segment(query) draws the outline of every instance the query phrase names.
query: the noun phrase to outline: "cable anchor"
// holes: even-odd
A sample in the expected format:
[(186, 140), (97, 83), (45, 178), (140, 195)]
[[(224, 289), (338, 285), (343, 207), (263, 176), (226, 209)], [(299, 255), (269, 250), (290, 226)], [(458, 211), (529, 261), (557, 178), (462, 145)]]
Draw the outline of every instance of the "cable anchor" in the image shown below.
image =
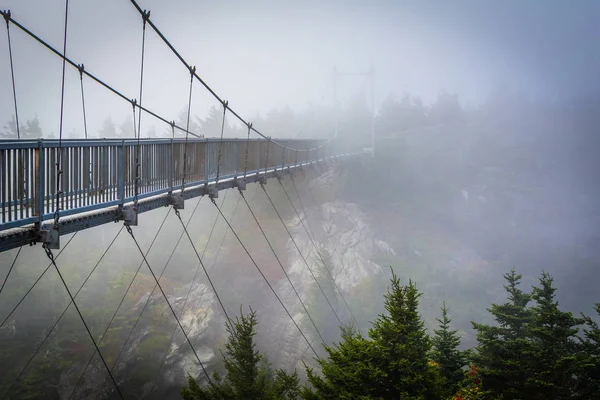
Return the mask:
[(7, 28), (8, 28), (11, 18), (11, 12), (10, 10), (6, 10), (4, 11), (3, 12), (3, 16), (6, 22)]
[(144, 26), (149, 19), (150, 17), (150, 11), (148, 10), (144, 10), (142, 13), (142, 17), (144, 24)]

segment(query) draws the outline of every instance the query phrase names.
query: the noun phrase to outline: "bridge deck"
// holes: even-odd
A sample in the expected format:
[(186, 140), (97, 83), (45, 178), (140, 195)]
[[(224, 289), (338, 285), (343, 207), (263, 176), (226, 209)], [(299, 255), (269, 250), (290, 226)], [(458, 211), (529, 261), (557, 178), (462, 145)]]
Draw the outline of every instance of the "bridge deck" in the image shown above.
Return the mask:
[[(142, 139), (138, 148), (136, 140), (102, 139), (98, 140), (63, 140), (60, 148), (57, 140), (22, 141), (0, 141), (0, 196), (2, 203), (0, 226), (0, 252), (32, 242), (36, 237), (35, 223), (43, 229), (45, 222), (52, 218), (55, 208), (57, 164), (59, 150), (63, 172), (61, 180), (62, 193), (60, 197), (60, 235), (118, 220), (120, 208), (135, 199), (136, 155), (139, 150), (138, 213), (169, 205), (169, 194), (180, 192), (184, 176), (184, 154), (186, 159), (184, 200), (206, 194), (207, 188), (216, 184), (218, 190), (235, 187), (234, 178), (246, 174), (248, 183), (275, 176), (276, 171), (291, 169), (349, 155), (336, 146), (337, 154), (330, 145), (319, 147), (325, 141), (313, 140), (283, 140), (276, 143), (265, 140), (223, 139), (194, 139), (187, 142), (183, 139)], [(221, 158), (219, 164), (219, 148), (221, 148)], [(220, 178), (217, 184), (217, 170)]]

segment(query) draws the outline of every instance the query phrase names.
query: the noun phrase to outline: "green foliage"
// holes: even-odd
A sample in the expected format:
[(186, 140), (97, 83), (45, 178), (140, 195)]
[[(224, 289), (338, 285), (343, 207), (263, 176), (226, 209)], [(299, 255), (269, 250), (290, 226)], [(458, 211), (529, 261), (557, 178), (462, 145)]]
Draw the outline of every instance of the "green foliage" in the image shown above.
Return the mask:
[(478, 347), (476, 347), (475, 362), (481, 369), (481, 374), (486, 382), (486, 387), (495, 393), (502, 394), (506, 400), (529, 398), (526, 383), (529, 370), (526, 361), (530, 356), (532, 349), (527, 333), (528, 325), (531, 320), (531, 311), (527, 306), (531, 299), (531, 295), (524, 292), (518, 288), (523, 275), (517, 274), (513, 268), (509, 273), (503, 275), (507, 282), (505, 288), (508, 294), (508, 301), (503, 304), (494, 304), (487, 310), (494, 316), (497, 326), (480, 324), (472, 322), (473, 327), (477, 332)]
[(304, 390), (303, 397), (307, 399), (343, 399), (358, 398), (363, 399), (394, 398), (399, 396), (404, 399), (436, 399), (440, 397), (440, 380), (437, 368), (428, 362), (428, 354), (431, 348), (431, 343), (418, 312), (418, 301), (420, 294), (412, 281), (406, 286), (402, 286), (398, 278), (392, 273), (391, 287), (385, 295), (385, 314), (380, 315), (369, 332), (369, 339), (364, 338), (350, 329), (342, 330), (342, 342), (332, 347), (326, 347), (328, 359), (318, 360), (323, 376), (316, 375), (311, 369), (307, 369), (308, 379), (312, 387)]
[(532, 309), (532, 317), (529, 329), (529, 333), (532, 344), (532, 350), (529, 357), (530, 369), (528, 384), (532, 393), (531, 398), (542, 399), (561, 399), (568, 398), (575, 393), (578, 383), (576, 377), (578, 344), (576, 340), (576, 335), (579, 331), (578, 326), (582, 324), (583, 320), (575, 317), (569, 312), (560, 311), (555, 300), (556, 289), (552, 286), (553, 280), (545, 271), (539, 279), (540, 287), (533, 287), (532, 298), (537, 304)]
[(431, 354), (431, 358), (439, 367), (441, 377), (444, 379), (447, 394), (454, 393), (463, 377), (463, 368), (467, 363), (467, 353), (459, 350), (460, 340), (457, 330), (450, 330), (450, 324), (451, 320), (448, 315), (448, 308), (445, 302), (441, 308), (441, 318), (436, 319), (439, 323), (439, 329), (434, 330), (434, 335), (432, 339), (433, 348)]
[[(581, 384), (579, 388), (581, 398), (600, 399), (600, 325), (590, 317), (583, 315), (586, 327), (583, 331), (585, 337), (582, 341), (582, 346), (579, 359), (580, 363), (579, 375)], [(600, 303), (595, 303), (595, 309), (598, 318), (600, 316)]]
[(254, 342), (257, 322), (256, 313), (252, 309), (248, 315), (242, 315), (226, 327), (229, 337), (225, 347), (224, 363), (227, 374), (224, 378), (217, 371), (213, 374), (211, 382), (205, 387), (200, 386), (192, 377), (188, 377), (188, 386), (181, 389), (181, 395), (183, 399), (190, 400), (213, 399), (213, 400), (238, 399), (290, 400), (297, 399), (299, 392), (299, 380), (296, 372), (290, 374), (281, 369), (273, 371), (264, 357), (256, 348)]

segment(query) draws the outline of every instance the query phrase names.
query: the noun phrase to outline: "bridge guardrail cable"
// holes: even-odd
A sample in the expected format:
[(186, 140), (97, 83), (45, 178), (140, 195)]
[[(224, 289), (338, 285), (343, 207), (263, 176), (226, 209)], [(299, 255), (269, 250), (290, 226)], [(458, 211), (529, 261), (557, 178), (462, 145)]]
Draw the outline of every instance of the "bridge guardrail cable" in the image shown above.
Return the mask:
[[(127, 288), (106, 327), (99, 339), (98, 345), (101, 345), (106, 335), (118, 313), (141, 268), (143, 260), (139, 265)], [(96, 353), (94, 352), (90, 357), (87, 362), (85, 367), (79, 377), (69, 398), (70, 400), (76, 393), (77, 389), (85, 374), (92, 360)], [(162, 221), (160, 226), (151, 243), (149, 248), (146, 253), (147, 256), (152, 247), (164, 225), (171, 210), (171, 208), (169, 208)], [(119, 232), (121, 232), (124, 227), (123, 225)]]
[(163, 289), (156, 275), (151, 267), (134, 234), (133, 231), (129, 225), (125, 225), (128, 232), (134, 241), (138, 250), (142, 256), (161, 293), (162, 293), (163, 297), (187, 341), (203, 371), (211, 387), (213, 384), (212, 380), (194, 347), (189, 338), (179, 318), (175, 312), (172, 305)]
[(304, 263), (307, 267), (312, 277), (333, 313), (339, 324), (343, 325), (338, 315), (324, 291), (308, 262), (304, 256), (284, 221), (279, 212), (275, 206), (270, 196), (263, 185), (261, 186), (269, 201), (276, 213), (280, 221), (284, 227)]
[(280, 184), (285, 193), (285, 194), (293, 208), (313, 246), (330, 277), (336, 289), (340, 295), (349, 312), (354, 323), (359, 331), (360, 328), (356, 319), (343, 293), (337, 284), (335, 279), (332, 273), (326, 265), (325, 261), (315, 242), (314, 237), (314, 232), (311, 227), (308, 218), (307, 214), (301, 199), (300, 194), (294, 180), (293, 175), (290, 175), (291, 181), (296, 192), (302, 211), (304, 215), (309, 229), (305, 226), (296, 208), (293, 204), (291, 199), (280, 180)]
[[(73, 61), (54, 47), (49, 44), (40, 37), (14, 19), (9, 11), (0, 10), (0, 14), (11, 23), (20, 29), (26, 34), (56, 55), (74, 68), (79, 70), (79, 65)], [(131, 104), (132, 100), (114, 87), (108, 84), (88, 71), (84, 69), (83, 74), (128, 103)], [(197, 138), (203, 138), (203, 136), (192, 132), (188, 132), (185, 128), (173, 123), (169, 120), (155, 112), (147, 108), (140, 105), (135, 105), (139, 109), (170, 126), (173, 126), (184, 133), (188, 133)]]
[(325, 341), (322, 335), (304, 303), (289, 276), (276, 252), (253, 211), (249, 203), (246, 199), (244, 193), (240, 189), (239, 193), (241, 199), (243, 199), (248, 209), (251, 214), (268, 245), (275, 258), (284, 274), (292, 289), (299, 301), (302, 307), (314, 328), (322, 343), (325, 344)]
[(291, 314), (275, 290), (262, 271), (237, 233), (233, 228), (213, 198), (211, 198), (211, 202), (213, 203), (233, 234), (244, 250), (253, 264), (256, 268), (265, 282), (276, 298), (305, 341), (314, 354), (317, 359), (320, 359), (317, 353), (304, 333), (296, 322)]
[[(75, 299), (90, 278), (93, 273), (97, 268), (119, 236), (123, 229), (121, 227), (99, 259), (91, 270), (74, 295), (54, 323), (46, 333), (43, 339), (39, 344), (36, 349), (9, 388), (5, 394), (6, 397), (22, 376), (41, 349), (46, 341), (47, 341), (72, 304), (74, 304)], [(46, 249), (47, 254), (52, 250)], [(51, 262), (55, 261), (52, 255)]]

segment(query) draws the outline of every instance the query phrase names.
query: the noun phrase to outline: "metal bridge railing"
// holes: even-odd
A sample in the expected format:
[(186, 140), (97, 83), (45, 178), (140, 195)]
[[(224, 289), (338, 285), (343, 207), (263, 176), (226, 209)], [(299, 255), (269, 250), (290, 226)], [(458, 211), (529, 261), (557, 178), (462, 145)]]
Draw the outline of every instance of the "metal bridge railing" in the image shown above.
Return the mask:
[[(0, 197), (2, 202), (0, 231), (50, 219), (55, 209), (57, 164), (59, 150), (62, 166), (62, 194), (60, 198), (60, 215), (64, 216), (127, 203), (134, 199), (136, 172), (135, 160), (137, 140), (131, 139), (92, 139), (88, 140), (63, 140), (61, 149), (57, 140), (18, 141), (0, 139)], [(140, 175), (138, 199), (170, 192), (179, 188), (183, 179), (183, 158), (185, 152), (188, 156), (185, 179), (186, 186), (200, 185), (216, 179), (220, 139), (190, 139), (185, 150), (185, 139), (142, 139), (140, 143)], [(297, 152), (263, 140), (223, 139), (221, 150), (220, 180), (242, 175), (244, 171), (246, 147), (248, 143), (248, 174), (253, 174), (268, 168), (277, 168), (315, 161), (334, 155), (329, 144), (317, 150)], [(280, 140), (284, 145), (298, 149), (315, 149), (323, 140)], [(267, 146), (270, 146), (267, 166)]]

